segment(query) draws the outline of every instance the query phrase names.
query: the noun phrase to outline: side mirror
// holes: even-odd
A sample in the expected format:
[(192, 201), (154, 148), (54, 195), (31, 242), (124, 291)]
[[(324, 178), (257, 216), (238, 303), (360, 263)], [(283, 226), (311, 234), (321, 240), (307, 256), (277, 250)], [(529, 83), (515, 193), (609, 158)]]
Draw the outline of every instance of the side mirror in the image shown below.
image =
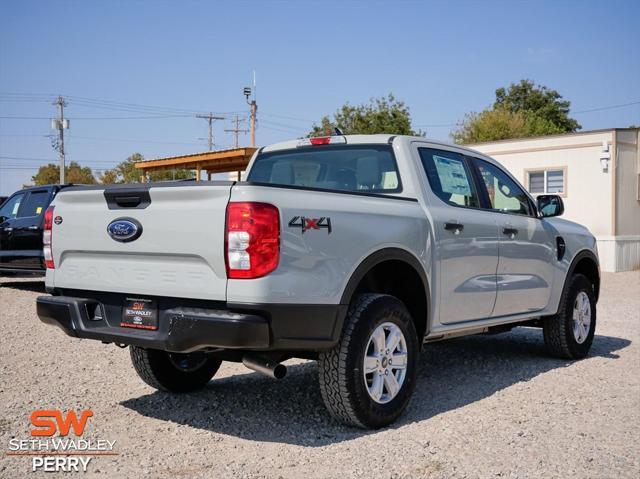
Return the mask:
[(537, 206), (541, 217), (553, 217), (562, 215), (564, 212), (564, 206), (563, 201), (561, 197), (557, 195), (541, 195), (537, 197)]
[(8, 219), (7, 217), (0, 215), (0, 223), (2, 223)]

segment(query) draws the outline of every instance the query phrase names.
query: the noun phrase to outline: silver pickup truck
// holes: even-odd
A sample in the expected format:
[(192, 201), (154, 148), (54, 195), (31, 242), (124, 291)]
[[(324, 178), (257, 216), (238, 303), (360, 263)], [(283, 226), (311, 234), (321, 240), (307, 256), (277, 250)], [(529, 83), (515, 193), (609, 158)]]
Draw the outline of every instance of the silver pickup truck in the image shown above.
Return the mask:
[(393, 422), (406, 407), (414, 389), (419, 352), (431, 342), (464, 335), (506, 331), (515, 326), (542, 328), (547, 351), (556, 356), (577, 359), (587, 355), (594, 337), (600, 278), (595, 239), (585, 227), (555, 217), (563, 213), (562, 199), (551, 194), (532, 198), (499, 163), (473, 150), (416, 137), (366, 135), (310, 138), (261, 147), (249, 163), (246, 182), (175, 182), (65, 188), (46, 211), (44, 239), (47, 296), (37, 298), (37, 312), (42, 321), (59, 326), (70, 336), (129, 346), (134, 368), (144, 381), (161, 391), (186, 392), (206, 385), (224, 361), (236, 361), (278, 379), (286, 374), (285, 360), (295, 357), (319, 360), (320, 393), (331, 414), (347, 424), (375, 429)]

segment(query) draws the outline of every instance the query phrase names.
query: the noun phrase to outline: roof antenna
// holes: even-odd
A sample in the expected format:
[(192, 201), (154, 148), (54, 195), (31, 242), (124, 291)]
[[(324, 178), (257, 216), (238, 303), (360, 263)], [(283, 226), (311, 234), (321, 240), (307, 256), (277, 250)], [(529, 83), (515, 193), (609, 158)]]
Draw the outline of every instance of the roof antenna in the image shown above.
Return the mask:
[(340, 128), (336, 126), (335, 128), (334, 126), (334, 134), (338, 136), (344, 136), (344, 134)]

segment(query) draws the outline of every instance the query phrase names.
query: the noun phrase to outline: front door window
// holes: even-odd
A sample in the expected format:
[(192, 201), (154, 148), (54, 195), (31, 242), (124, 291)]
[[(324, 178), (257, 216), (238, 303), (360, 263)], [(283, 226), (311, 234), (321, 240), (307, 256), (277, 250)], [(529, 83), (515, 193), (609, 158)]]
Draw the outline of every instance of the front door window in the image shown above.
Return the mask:
[(531, 216), (532, 210), (528, 195), (504, 172), (498, 167), (488, 162), (481, 160), (476, 160), (479, 172), (486, 187), (491, 209), (507, 213), (517, 214)]

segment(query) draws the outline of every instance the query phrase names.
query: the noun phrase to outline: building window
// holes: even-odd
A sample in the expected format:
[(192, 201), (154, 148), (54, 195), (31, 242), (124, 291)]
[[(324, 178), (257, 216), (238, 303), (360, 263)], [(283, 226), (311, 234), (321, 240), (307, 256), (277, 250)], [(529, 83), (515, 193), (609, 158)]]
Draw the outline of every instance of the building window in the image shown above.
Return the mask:
[(527, 183), (529, 192), (533, 194), (564, 194), (566, 190), (565, 186), (566, 176), (566, 170), (561, 168), (562, 169), (550, 169), (527, 172)]

